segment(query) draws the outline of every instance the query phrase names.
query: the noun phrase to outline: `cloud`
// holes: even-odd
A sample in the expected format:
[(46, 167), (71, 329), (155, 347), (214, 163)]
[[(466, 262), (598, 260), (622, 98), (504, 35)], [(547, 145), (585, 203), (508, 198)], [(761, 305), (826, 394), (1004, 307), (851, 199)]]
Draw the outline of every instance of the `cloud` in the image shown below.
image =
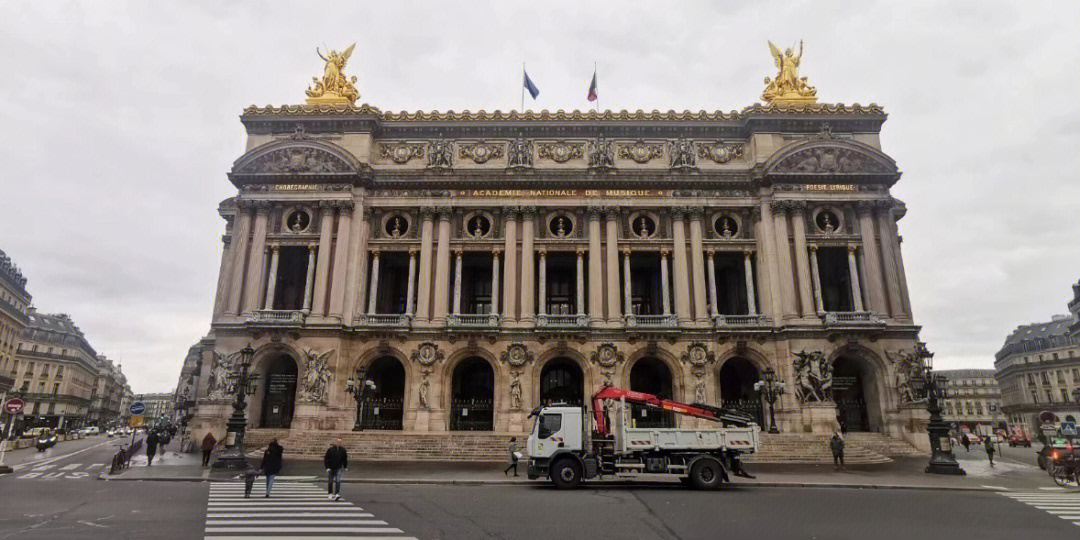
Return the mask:
[(520, 64), (525, 61), (542, 94), (532, 107), (585, 110), (587, 85), (596, 61), (603, 108), (732, 110), (755, 102), (772, 67), (764, 41), (806, 41), (803, 71), (826, 101), (883, 103), (889, 113), (881, 143), (905, 171), (894, 192), (911, 210), (900, 226), (914, 311), (942, 367), (989, 367), (1005, 336), (1018, 324), (1044, 320), (1063, 310), (1080, 265), (1077, 170), (1080, 165), (1080, 102), (1071, 98), (1079, 86), (1080, 51), (1073, 38), (1079, 7), (1069, 1), (1032, 10), (1006, 4), (899, 4), (888, 2), (581, 3), (335, 3), (313, 11), (301, 3), (39, 3), (10, 8), (0, 22), (0, 124), (3, 196), (0, 200), (0, 244), (24, 270), (40, 310), (69, 312), (99, 351), (122, 361), (136, 392), (171, 389), (188, 346), (207, 331), (223, 232), (216, 204), (234, 192), (224, 175), (245, 146), (237, 116), (244, 105), (297, 103), (319, 66), (313, 48), (358, 43), (351, 65), (364, 100), (384, 110), (513, 109), (520, 98)]

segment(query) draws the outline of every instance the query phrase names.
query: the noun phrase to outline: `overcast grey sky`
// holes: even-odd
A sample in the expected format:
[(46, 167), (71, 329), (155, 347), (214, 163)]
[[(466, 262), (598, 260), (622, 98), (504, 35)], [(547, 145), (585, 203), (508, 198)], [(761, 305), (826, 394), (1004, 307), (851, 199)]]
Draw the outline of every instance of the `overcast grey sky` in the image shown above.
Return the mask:
[(0, 2), (0, 39), (0, 246), (21, 266), (40, 311), (69, 313), (99, 351), (122, 363), (136, 393), (172, 389), (188, 347), (207, 331), (223, 230), (216, 203), (234, 193), (224, 175), (244, 147), (239, 114), (246, 104), (300, 104), (306, 84), (322, 69), (314, 47), (358, 45), (346, 72), (358, 76), (362, 101), (385, 110), (510, 109), (519, 104), (522, 61), (542, 93), (532, 108), (583, 109), (594, 60), (598, 64), (600, 104), (609, 109), (734, 110), (756, 102), (772, 66), (765, 40), (807, 43), (802, 68), (825, 102), (880, 103), (890, 115), (882, 131), (883, 146), (905, 173), (892, 192), (908, 204), (909, 214), (900, 224), (915, 316), (941, 368), (992, 367), (993, 354), (1014, 327), (1062, 313), (1080, 272), (1080, 186), (1080, 74), (1080, 2), (1030, 4), (852, 2), (600, 3), (578, 2), (411, 3), (208, 3)]

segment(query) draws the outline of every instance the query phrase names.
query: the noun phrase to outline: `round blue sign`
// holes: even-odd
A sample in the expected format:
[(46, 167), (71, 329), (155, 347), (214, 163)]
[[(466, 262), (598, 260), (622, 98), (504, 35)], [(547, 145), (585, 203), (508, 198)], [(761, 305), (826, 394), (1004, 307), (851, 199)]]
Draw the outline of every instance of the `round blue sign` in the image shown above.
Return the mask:
[(131, 404), (129, 408), (129, 412), (134, 415), (139, 415), (145, 412), (146, 408), (145, 403), (137, 401)]

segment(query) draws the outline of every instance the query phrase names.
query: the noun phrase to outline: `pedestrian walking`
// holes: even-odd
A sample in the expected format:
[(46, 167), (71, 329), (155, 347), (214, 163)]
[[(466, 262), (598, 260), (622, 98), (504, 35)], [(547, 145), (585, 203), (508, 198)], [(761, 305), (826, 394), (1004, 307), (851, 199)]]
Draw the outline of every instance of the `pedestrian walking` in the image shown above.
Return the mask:
[(275, 477), (280, 473), (283, 463), (283, 448), (275, 437), (269, 444), (263, 455), (261, 466), (260, 466), (266, 478), (266, 489), (265, 498), (269, 497), (272, 489)]
[(209, 466), (211, 454), (218, 442), (211, 432), (208, 432), (201, 443), (201, 448), (203, 457), (202, 462), (202, 466), (205, 467)]
[(961, 442), (964, 447), (966, 452), (970, 452), (970, 440), (967, 433), (962, 433), (961, 436)]
[(148, 459), (148, 466), (152, 466), (152, 461), (157, 451), (157, 446), (159, 442), (159, 437), (156, 431), (150, 431), (146, 439), (146, 452)]
[(242, 474), (245, 486), (245, 492), (244, 497), (249, 498), (259, 471), (249, 464), (246, 464), (244, 473)]
[(844, 441), (838, 432), (835, 431), (829, 443), (834, 460), (834, 468), (839, 470), (844, 468), (844, 458), (843, 454), (844, 450)]
[(334, 443), (327, 451), (324, 457), (324, 462), (328, 475), (328, 499), (335, 500), (340, 500), (340, 487), (343, 471), (348, 471), (348, 457), (346, 449), (343, 446), (343, 441), (340, 437), (335, 439)]
[(519, 456), (517, 449), (516, 437), (511, 437), (508, 447), (511, 462), (505, 470), (504, 468), (504, 476), (507, 475), (512, 468), (514, 472), (514, 477), (518, 477), (518, 464)]
[(992, 438), (996, 435), (989, 435), (984, 438), (984, 447), (988, 458), (990, 466), (994, 466), (994, 457), (995, 449), (994, 444)]

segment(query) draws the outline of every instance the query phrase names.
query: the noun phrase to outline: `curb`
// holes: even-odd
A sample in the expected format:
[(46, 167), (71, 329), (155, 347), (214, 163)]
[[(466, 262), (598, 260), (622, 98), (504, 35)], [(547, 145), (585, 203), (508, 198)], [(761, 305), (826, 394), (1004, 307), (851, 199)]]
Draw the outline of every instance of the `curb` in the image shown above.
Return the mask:
[[(851, 489), (908, 490), (927, 490), (969, 492), (1007, 492), (1016, 490), (975, 486), (941, 486), (919, 485), (879, 484), (814, 483), (806, 482), (741, 482), (734, 484), (729, 484), (723, 489), (762, 488), (806, 488)], [(549, 483), (542, 481), (427, 479), (377, 478), (375, 479), (343, 479), (342, 484), (400, 485), (493, 486), (547, 487)], [(613, 481), (604, 480), (584, 483), (582, 488), (597, 487), (622, 487), (685, 488), (681, 483), (667, 482)], [(199, 477), (135, 478), (111, 477), (103, 473), (98, 476), (98, 480), (132, 482), (140, 481), (157, 482), (220, 482), (229, 480)]]

